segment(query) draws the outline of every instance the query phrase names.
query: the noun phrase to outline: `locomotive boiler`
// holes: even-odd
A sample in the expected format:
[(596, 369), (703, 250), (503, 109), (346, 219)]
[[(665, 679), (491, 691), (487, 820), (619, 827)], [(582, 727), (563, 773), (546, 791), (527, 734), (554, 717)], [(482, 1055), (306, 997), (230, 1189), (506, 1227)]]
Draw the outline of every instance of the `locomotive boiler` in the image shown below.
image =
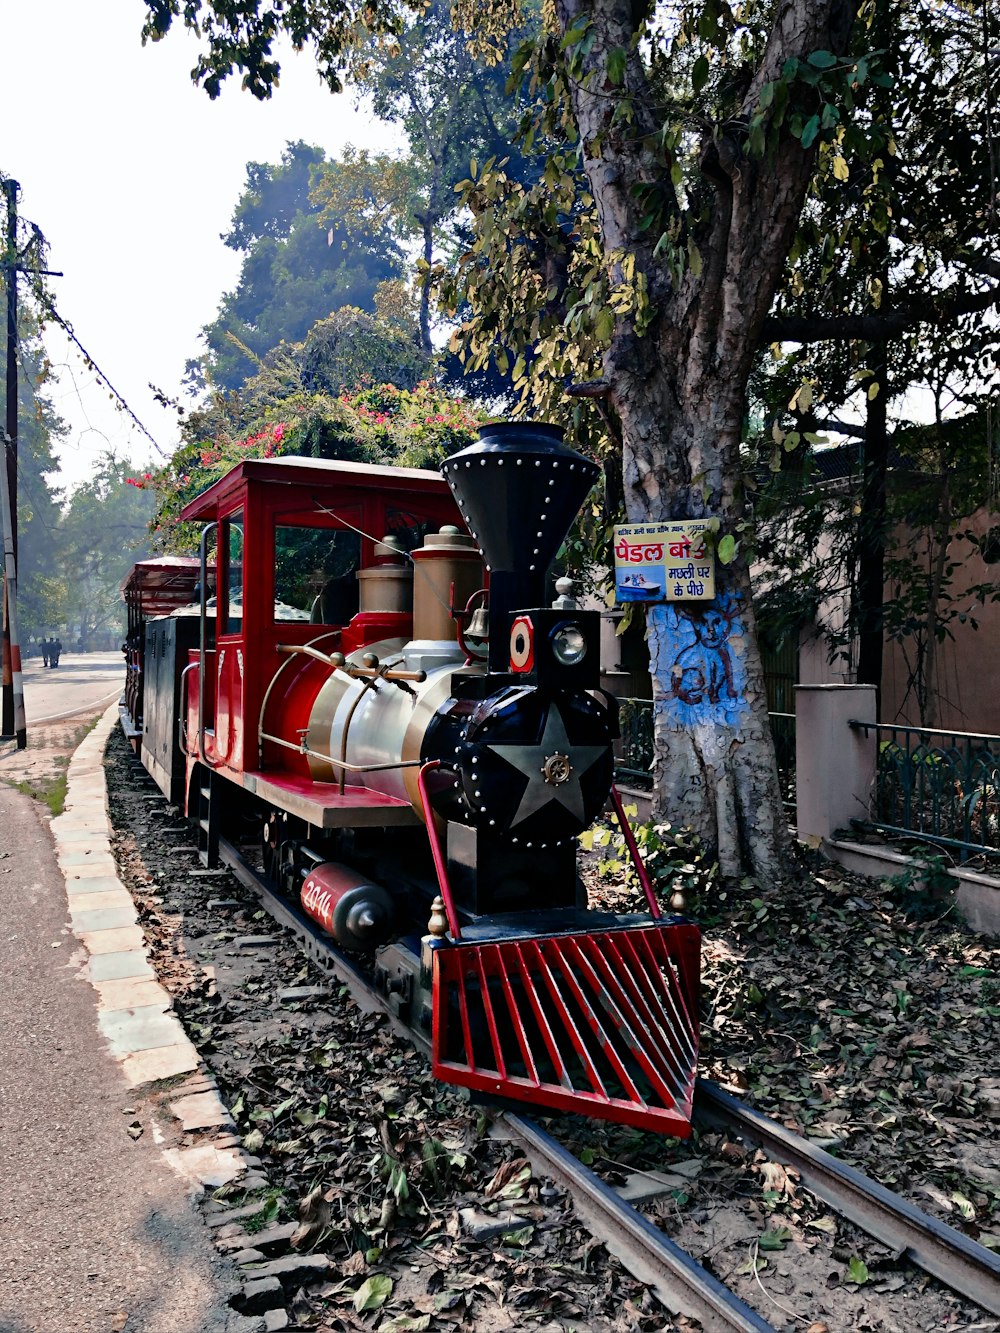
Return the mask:
[[(698, 931), (689, 920), (662, 916), (612, 785), (617, 705), (600, 687), (599, 613), (580, 609), (562, 580), (553, 599), (545, 587), (552, 559), (598, 474), (597, 465), (565, 446), (558, 427), (509, 423), (483, 427), (478, 442), (447, 460), (440, 476), (416, 470), (289, 458), (245, 461), (187, 505), (180, 518), (203, 523), (196, 606), (145, 624), (144, 716), (131, 722), (147, 766), (165, 791), (182, 789), (207, 865), (257, 828), (261, 870), (343, 949), (369, 954), (374, 987), (396, 1015), (431, 1039), (434, 1074), (482, 1094), (616, 1119), (678, 1135), (688, 1133), (697, 1058)], [(610, 803), (616, 807), (645, 892), (647, 912), (624, 915), (590, 910), (577, 870), (577, 838)]]

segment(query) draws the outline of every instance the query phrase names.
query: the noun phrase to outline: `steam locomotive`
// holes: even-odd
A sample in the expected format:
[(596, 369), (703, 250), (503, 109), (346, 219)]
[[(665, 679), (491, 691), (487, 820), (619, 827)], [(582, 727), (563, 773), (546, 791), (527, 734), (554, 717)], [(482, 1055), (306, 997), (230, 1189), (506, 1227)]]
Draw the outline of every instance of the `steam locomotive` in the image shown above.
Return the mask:
[[(159, 787), (197, 822), (201, 859), (210, 865), (255, 822), (264, 873), (345, 950), (370, 954), (374, 987), (395, 1015), (430, 1038), (435, 1076), (489, 1096), (579, 1112), (680, 1136), (688, 1134), (697, 1061), (698, 929), (682, 917), (662, 915), (612, 784), (618, 706), (599, 686), (599, 613), (578, 608), (567, 579), (546, 602), (548, 567), (599, 471), (594, 463), (565, 446), (559, 427), (507, 422), (483, 427), (478, 442), (447, 460), (440, 476), (424, 471), (295, 458), (244, 461), (187, 505), (179, 518), (203, 524), (199, 557), (142, 561), (122, 585), (130, 617), (123, 727)], [(644, 888), (648, 912), (625, 915), (589, 910), (577, 867), (577, 838), (610, 802), (615, 805)]]

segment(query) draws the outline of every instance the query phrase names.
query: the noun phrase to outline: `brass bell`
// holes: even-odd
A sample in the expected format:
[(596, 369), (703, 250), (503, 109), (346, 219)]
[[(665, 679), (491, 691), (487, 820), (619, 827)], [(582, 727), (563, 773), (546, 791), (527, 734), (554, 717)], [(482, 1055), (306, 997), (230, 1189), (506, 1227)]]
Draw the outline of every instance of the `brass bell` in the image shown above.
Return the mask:
[(488, 640), (489, 634), (489, 619), (488, 612), (485, 607), (478, 607), (473, 613), (464, 634), (465, 638), (482, 642)]

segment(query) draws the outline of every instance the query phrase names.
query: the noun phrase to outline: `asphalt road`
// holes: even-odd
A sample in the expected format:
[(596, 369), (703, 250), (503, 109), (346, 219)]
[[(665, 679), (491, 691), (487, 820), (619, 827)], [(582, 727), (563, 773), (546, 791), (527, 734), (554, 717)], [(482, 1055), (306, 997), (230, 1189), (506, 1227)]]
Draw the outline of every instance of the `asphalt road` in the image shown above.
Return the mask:
[(124, 686), (125, 674), (124, 660), (121, 652), (63, 653), (58, 668), (45, 668), (40, 657), (33, 657), (23, 664), (26, 722), (36, 724), (54, 720), (111, 703)]
[[(88, 957), (68, 930), (66, 890), (40, 804), (0, 782), (0, 1118), (0, 1333), (223, 1333), (241, 1324), (226, 1306), (232, 1280), (185, 1195), (185, 1184), (170, 1170), (157, 1142), (152, 1109), (141, 1088), (129, 1088), (98, 1030), (94, 990), (84, 976)], [(126, 1127), (134, 1121), (145, 1125), (141, 1138), (134, 1142)], [(95, 792), (103, 792), (103, 781), (93, 778)]]

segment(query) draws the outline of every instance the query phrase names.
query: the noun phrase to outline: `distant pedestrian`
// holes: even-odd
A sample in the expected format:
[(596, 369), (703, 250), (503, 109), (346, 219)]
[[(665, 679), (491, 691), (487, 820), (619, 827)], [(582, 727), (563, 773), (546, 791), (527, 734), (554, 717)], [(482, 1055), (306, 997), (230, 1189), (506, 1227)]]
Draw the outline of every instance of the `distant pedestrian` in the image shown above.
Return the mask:
[(42, 638), (39, 645), (43, 656), (43, 666), (48, 668), (49, 664), (50, 646), (48, 638)]
[(52, 641), (50, 649), (51, 663), (52, 667), (58, 667), (59, 663), (59, 659), (62, 651), (62, 645), (60, 640), (57, 638)]

